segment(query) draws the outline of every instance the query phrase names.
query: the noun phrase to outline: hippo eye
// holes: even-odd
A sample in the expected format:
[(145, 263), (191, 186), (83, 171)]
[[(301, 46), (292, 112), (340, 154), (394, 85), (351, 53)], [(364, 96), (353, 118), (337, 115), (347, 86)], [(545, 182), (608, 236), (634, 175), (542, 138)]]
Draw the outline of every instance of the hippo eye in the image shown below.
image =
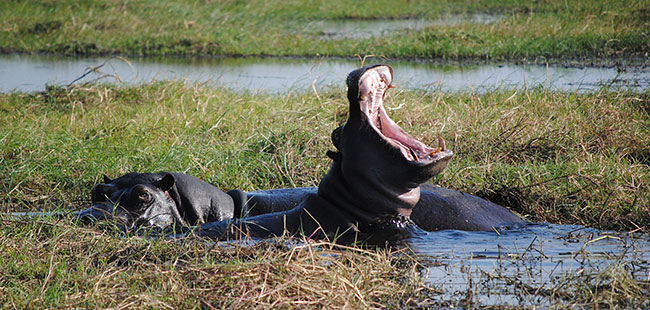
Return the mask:
[(147, 203), (151, 201), (152, 199), (152, 198), (151, 194), (145, 191), (138, 193), (137, 198), (138, 202), (143, 203)]

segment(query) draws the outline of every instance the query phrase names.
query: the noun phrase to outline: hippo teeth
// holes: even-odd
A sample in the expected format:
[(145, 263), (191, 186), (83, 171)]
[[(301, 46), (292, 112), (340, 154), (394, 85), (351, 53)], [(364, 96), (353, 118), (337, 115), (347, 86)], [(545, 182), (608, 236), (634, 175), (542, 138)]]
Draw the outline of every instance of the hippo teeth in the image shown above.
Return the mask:
[(427, 155), (430, 157), (432, 157), (441, 152), (447, 151), (446, 150), (446, 146), (445, 141), (440, 135), (438, 138), (438, 148), (434, 150), (430, 153)]
[(400, 151), (404, 158), (410, 161), (431, 160), (439, 153), (446, 151), (446, 146), (444, 140), (440, 136), (438, 142), (439, 147), (435, 149), (428, 146), (411, 136), (394, 122), (387, 114), (383, 105), (384, 96), (387, 90), (394, 87), (391, 83), (392, 81), (392, 70), (386, 66), (380, 66), (366, 70), (359, 80), (359, 91), (358, 98), (361, 112), (365, 115), (373, 129), (390, 145)]

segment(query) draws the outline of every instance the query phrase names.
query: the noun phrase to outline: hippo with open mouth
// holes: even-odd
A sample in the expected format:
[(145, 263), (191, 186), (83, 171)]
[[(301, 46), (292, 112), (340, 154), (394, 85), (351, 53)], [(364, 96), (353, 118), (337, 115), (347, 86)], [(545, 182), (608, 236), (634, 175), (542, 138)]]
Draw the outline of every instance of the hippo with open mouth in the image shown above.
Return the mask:
[[(334, 162), (318, 188), (282, 189), (244, 193), (236, 189), (224, 194), (215, 187), (188, 175), (177, 173), (138, 174), (132, 173), (113, 180), (105, 178), (105, 183), (93, 187), (93, 208), (78, 213), (79, 218), (100, 218), (111, 210), (113, 203), (119, 202), (121, 212), (113, 212), (131, 225), (142, 224), (161, 228), (180, 223), (184, 227), (199, 225), (193, 232), (198, 235), (222, 239), (232, 238), (244, 233), (256, 237), (278, 236), (285, 233), (294, 234), (302, 232), (308, 235), (316, 234), (321, 237), (382, 242), (407, 237), (410, 219), (422, 229), (429, 231), (447, 229), (470, 230), (490, 230), (503, 223), (523, 223), (521, 218), (502, 207), (472, 195), (423, 183), (442, 171), (454, 154), (446, 148), (444, 140), (440, 137), (437, 148), (430, 147), (409, 135), (388, 117), (383, 106), (384, 93), (391, 87), (393, 69), (385, 65), (376, 65), (358, 69), (350, 73), (347, 80), (350, 113), (346, 124), (333, 131), (332, 141), (337, 150), (326, 153)], [(137, 193), (144, 190), (151, 192), (141, 199)], [(223, 221), (234, 216), (247, 218)], [(147, 204), (135, 205), (139, 198)]]
[(242, 234), (259, 238), (303, 233), (309, 236), (347, 242), (360, 241), (373, 244), (398, 241), (410, 236), (409, 219), (413, 208), (420, 199), (420, 185), (443, 171), (454, 153), (446, 148), (441, 138), (437, 148), (430, 147), (412, 137), (389, 118), (383, 106), (383, 99), (392, 82), (393, 72), (391, 67), (384, 65), (373, 65), (352, 71), (347, 78), (349, 109), (348, 121), (332, 133), (332, 141), (338, 151), (327, 153), (334, 161), (327, 174), (323, 177), (315, 194), (309, 193), (294, 209), (234, 220), (208, 223), (197, 226), (191, 233), (196, 235), (219, 239), (237, 238)]

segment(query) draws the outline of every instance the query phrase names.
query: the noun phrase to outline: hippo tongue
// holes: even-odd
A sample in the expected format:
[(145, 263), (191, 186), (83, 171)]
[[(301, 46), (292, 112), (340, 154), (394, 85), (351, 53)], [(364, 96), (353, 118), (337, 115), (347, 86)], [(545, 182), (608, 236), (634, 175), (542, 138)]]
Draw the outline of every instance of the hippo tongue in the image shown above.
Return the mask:
[(361, 111), (369, 121), (373, 129), (390, 145), (398, 149), (405, 159), (409, 161), (429, 161), (438, 159), (438, 157), (446, 156), (446, 151), (444, 140), (439, 137), (439, 147), (436, 149), (428, 146), (413, 137), (397, 125), (386, 113), (383, 103), (385, 94), (388, 89), (394, 87), (391, 85), (392, 79), (392, 70), (387, 66), (378, 66), (366, 71), (359, 80), (359, 107)]

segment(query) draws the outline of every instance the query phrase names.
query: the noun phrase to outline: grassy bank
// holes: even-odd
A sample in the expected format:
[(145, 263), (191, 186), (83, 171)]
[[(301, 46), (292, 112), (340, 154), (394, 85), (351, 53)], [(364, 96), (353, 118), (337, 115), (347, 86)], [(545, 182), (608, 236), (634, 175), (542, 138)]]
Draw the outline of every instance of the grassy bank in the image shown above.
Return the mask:
[[(105, 174), (113, 177), (131, 171), (175, 171), (186, 172), (208, 181), (223, 189), (238, 188), (245, 190), (317, 185), (331, 163), (323, 154), (331, 148), (330, 132), (347, 119), (347, 104), (340, 89), (314, 94), (276, 96), (234, 93), (229, 91), (170, 83), (160, 83), (138, 87), (121, 88), (99, 85), (81, 86), (68, 90), (56, 88), (40, 93), (0, 94), (0, 159), (2, 209), (9, 211), (47, 207), (77, 207), (88, 200), (89, 189)], [(650, 227), (650, 169), (650, 126), (648, 94), (601, 91), (593, 94), (574, 94), (538, 90), (496, 91), (480, 95), (414, 92), (397, 90), (388, 98), (389, 112), (405, 128), (424, 141), (435, 141), (438, 134), (442, 135), (456, 154), (446, 171), (432, 182), (482, 196), (517, 211), (531, 220), (558, 223), (575, 223), (603, 229), (629, 230)]]
[(288, 247), (279, 241), (244, 247), (229, 245), (215, 247), (198, 240), (175, 243), (137, 238), (120, 238), (54, 221), (37, 222), (3, 221), (0, 234), (0, 306), (4, 309), (122, 308), (145, 309), (259, 309), (296, 307), (353, 308), (401, 307), (420, 302), (426, 297), (427, 289), (418, 278), (418, 263), (407, 256), (381, 251), (345, 250), (333, 245)]
[[(224, 189), (239, 188), (246, 190), (316, 185), (331, 163), (324, 155), (331, 146), (329, 133), (346, 119), (347, 105), (340, 89), (313, 94), (275, 96), (234, 93), (226, 90), (170, 82), (124, 88), (100, 85), (77, 86), (69, 90), (53, 88), (41, 93), (0, 93), (0, 213), (0, 306), (8, 308), (89, 308), (129, 306), (135, 308), (257, 308), (280, 307), (351, 308), (424, 306), (429, 305), (475, 307), (471, 292), (480, 288), (468, 282), (468, 295), (435, 302), (447, 283), (424, 284), (420, 273), (422, 261), (384, 251), (347, 249), (331, 245), (289, 247), (277, 240), (243, 247), (188, 240), (178, 243), (119, 236), (56, 219), (12, 220), (4, 212), (53, 208), (78, 208), (89, 201), (89, 189), (105, 173), (113, 177), (129, 171), (181, 171), (200, 177)], [(481, 95), (402, 91), (398, 89), (388, 96), (389, 113), (403, 128), (427, 142), (442, 134), (456, 154), (446, 171), (432, 182), (477, 194), (511, 208), (534, 221), (583, 224), (594, 227), (648, 232), (650, 225), (650, 160), (650, 95), (604, 91), (593, 94), (558, 93), (541, 90), (495, 91)], [(529, 300), (541, 293), (556, 307), (643, 307), (648, 283), (631, 279), (622, 262), (596, 273), (576, 273), (555, 282), (558, 286), (540, 291), (512, 282), (513, 294)], [(490, 284), (497, 275), (487, 274), (480, 281)]]
[[(125, 308), (134, 309), (240, 309), (297, 308), (358, 309), (451, 308), (472, 309), (521, 309), (513, 301), (520, 300), (525, 304), (555, 309), (645, 309), (650, 305), (645, 292), (650, 288), (649, 282), (631, 278), (625, 256), (634, 252), (618, 253), (612, 263), (595, 273), (593, 269), (602, 256), (586, 257), (579, 255), (586, 267), (582, 271), (568, 274), (559, 273), (539, 288), (528, 285), (512, 269), (520, 270), (530, 277), (537, 277), (539, 264), (522, 257), (504, 259), (496, 272), (485, 272), (468, 283), (466, 294), (444, 295), (450, 282), (423, 283), (422, 271), (431, 264), (410, 256), (407, 251), (365, 250), (323, 243), (288, 243), (284, 240), (260, 242), (250, 245), (223, 244), (215, 245), (199, 240), (177, 242), (118, 236), (90, 227), (86, 228), (74, 225), (70, 221), (45, 218), (34, 220), (13, 220), (0, 215), (0, 309), (17, 309)], [(505, 294), (506, 304), (482, 308), (479, 296)], [(472, 268), (470, 258), (465, 264), (468, 274)], [(499, 288), (495, 283), (508, 283), (505, 288)]]
[[(361, 3), (347, 0), (309, 1), (138, 1), (128, 2), (100, 1), (11, 1), (0, 2), (0, 52), (50, 53), (74, 55), (109, 54), (138, 55), (243, 55), (344, 56), (373, 54), (396, 58), (513, 59), (559, 58), (633, 56), (646, 57), (649, 49), (650, 13), (647, 0), (609, 1), (463, 1), (377, 1)], [(408, 30), (386, 33), (378, 37), (356, 39), (346, 38), (328, 38), (317, 28), (310, 26), (320, 21), (342, 22), (347, 20), (400, 19), (436, 20), (447, 14), (469, 15), (476, 13), (494, 15), (498, 21), (487, 25), (467, 23), (432, 25), (418, 31)]]

